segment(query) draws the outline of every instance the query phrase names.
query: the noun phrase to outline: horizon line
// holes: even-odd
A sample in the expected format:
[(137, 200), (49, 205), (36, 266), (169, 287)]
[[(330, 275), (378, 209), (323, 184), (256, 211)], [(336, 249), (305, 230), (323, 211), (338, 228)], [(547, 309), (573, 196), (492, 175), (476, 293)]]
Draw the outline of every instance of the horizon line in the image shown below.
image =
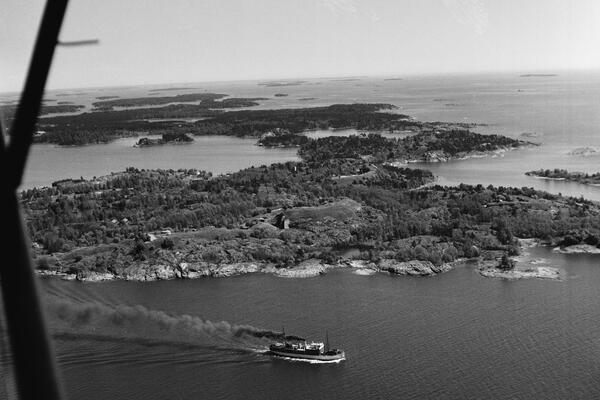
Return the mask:
[[(336, 75), (271, 77), (255, 78), (227, 79), (177, 81), (163, 82), (145, 82), (129, 84), (113, 84), (101, 85), (46, 88), (45, 92), (65, 91), (89, 89), (111, 89), (135, 87), (201, 84), (256, 82), (278, 82), (306, 80), (357, 79), (367, 79), (400, 78), (446, 76), (492, 75), (509, 74), (551, 74), (560, 75), (560, 73), (600, 72), (600, 67), (592, 68), (558, 68), (544, 69), (540, 68), (530, 69), (464, 71), (430, 72), (412, 73), (390, 73)], [(13, 90), (9, 91), (1, 91), (0, 95), (14, 95), (22, 93), (22, 90)]]

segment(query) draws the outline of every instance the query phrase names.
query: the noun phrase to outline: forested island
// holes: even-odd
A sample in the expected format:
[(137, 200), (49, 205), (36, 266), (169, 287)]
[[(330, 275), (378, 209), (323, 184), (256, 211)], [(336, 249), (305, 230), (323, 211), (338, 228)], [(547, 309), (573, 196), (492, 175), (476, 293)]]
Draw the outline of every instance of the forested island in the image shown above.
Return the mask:
[[(389, 104), (372, 103), (366, 104), (336, 104), (329, 106), (292, 109), (244, 110), (230, 110), (234, 108), (244, 108), (258, 105), (259, 98), (226, 98), (221, 94), (202, 93), (176, 96), (110, 100), (94, 103), (97, 111), (99, 106), (103, 111), (88, 112), (77, 115), (49, 117), (39, 119), (38, 128), (46, 133), (36, 138), (37, 142), (53, 143), (61, 145), (77, 145), (107, 142), (123, 136), (136, 136), (169, 132), (196, 135), (224, 135), (259, 138), (264, 135), (279, 129), (297, 134), (308, 130), (323, 129), (341, 129), (345, 128), (369, 131), (432, 131), (453, 128), (470, 129), (472, 124), (429, 122), (421, 122), (396, 112), (396, 107)], [(175, 101), (181, 101), (195, 99), (199, 104), (170, 104)], [(112, 107), (139, 107), (143, 104), (147, 107), (118, 110)], [(148, 107), (151, 104), (169, 104), (161, 107)]]
[(268, 147), (298, 147), (302, 145), (307, 143), (310, 139), (306, 136), (302, 134), (292, 133), (288, 130), (277, 129), (272, 132), (263, 135), (258, 141), (258, 145)]
[(134, 146), (137, 147), (144, 147), (160, 145), (171, 143), (189, 143), (193, 141), (193, 138), (183, 133), (164, 133), (161, 137), (156, 139), (144, 137), (139, 139)]
[[(58, 102), (58, 105), (50, 105), (44, 104), (41, 108), (40, 115), (44, 115), (60, 113), (70, 113), (79, 111), (86, 107), (83, 105), (77, 105), (70, 102)], [(13, 118), (17, 108), (17, 104), (11, 104), (9, 105), (0, 105), (0, 110), (9, 123)]]
[(525, 175), (538, 177), (548, 179), (570, 181), (588, 185), (600, 185), (600, 173), (595, 173), (591, 174), (582, 172), (570, 172), (566, 170), (562, 169), (541, 169), (539, 170), (526, 172)]
[(505, 146), (519, 146), (527, 143), (499, 136), (485, 136), (462, 130), (444, 132), (422, 132), (399, 141), (375, 135), (310, 139), (298, 149), (303, 161), (249, 168), (235, 173), (214, 177), (209, 173), (193, 170), (141, 170), (130, 168), (123, 172), (88, 180), (64, 180), (48, 188), (27, 189), (19, 194), (34, 247), (36, 266), (41, 273), (83, 280), (123, 279), (144, 280), (221, 276), (260, 271), (286, 276), (308, 276), (324, 272), (328, 268), (343, 266), (359, 267), (363, 270), (413, 275), (432, 275), (449, 270), (455, 261), (467, 258), (492, 260), (501, 270), (513, 268), (505, 258), (519, 253), (517, 238), (536, 238), (558, 246), (582, 243), (597, 247), (600, 235), (600, 208), (587, 200), (562, 197), (531, 189), (475, 186), (441, 187), (434, 184), (434, 177), (429, 171), (403, 167), (394, 162), (398, 158), (417, 159), (428, 153), (464, 154), (469, 151), (492, 151)]

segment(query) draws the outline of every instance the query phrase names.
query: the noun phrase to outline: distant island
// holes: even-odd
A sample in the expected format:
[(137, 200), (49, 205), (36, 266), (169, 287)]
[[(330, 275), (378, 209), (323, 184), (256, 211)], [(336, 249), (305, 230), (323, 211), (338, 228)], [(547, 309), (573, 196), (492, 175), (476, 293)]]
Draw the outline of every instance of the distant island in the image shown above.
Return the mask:
[(285, 93), (277, 93), (273, 95), (275, 96), (273, 97), (286, 97), (289, 95)]
[(599, 154), (599, 150), (593, 147), (580, 147), (574, 149), (568, 153), (568, 155), (577, 156), (581, 156), (585, 157), (597, 155)]
[(149, 92), (153, 92), (172, 91), (191, 90), (197, 90), (200, 88), (196, 87), (171, 87), (167, 88), (162, 88), (150, 89)]
[[(93, 103), (95, 107), (102, 107), (103, 112), (99, 109), (77, 115), (46, 117), (39, 119), (38, 129), (47, 133), (36, 138), (37, 142), (52, 143), (62, 145), (80, 145), (92, 143), (105, 143), (120, 137), (159, 134), (166, 132), (196, 135), (225, 135), (241, 137), (260, 137), (277, 129), (282, 129), (295, 133), (318, 129), (353, 129), (369, 131), (410, 131), (445, 130), (451, 127), (467, 129), (474, 125), (464, 123), (420, 122), (396, 111), (397, 107), (390, 104), (376, 103), (338, 104), (322, 107), (251, 110), (235, 110), (235, 108), (246, 108), (258, 105), (261, 98), (243, 98), (227, 97), (223, 94), (204, 93), (172, 96), (106, 100)], [(198, 100), (198, 104), (175, 104), (173, 103)], [(193, 118), (195, 122), (181, 122), (183, 118)], [(134, 107), (128, 109), (114, 110), (113, 107)]]
[[(266, 100), (265, 98), (243, 99), (226, 99), (220, 100), (227, 96), (223, 94), (207, 93), (196, 93), (194, 94), (181, 94), (172, 96), (131, 98), (125, 99), (105, 100), (92, 103), (93, 106), (104, 111), (109, 111), (116, 107), (138, 107), (163, 105), (171, 103), (200, 102), (203, 108), (247, 107), (248, 106), (257, 105), (256, 100)], [(242, 102), (242, 105), (236, 102)]]
[(529, 74), (523, 74), (519, 76), (522, 77), (553, 77), (558, 76), (557, 74), (553, 74), (535, 73), (531, 73)]
[(347, 78), (340, 78), (330, 79), (331, 82), (349, 82), (360, 81), (361, 79), (362, 78), (357, 78), (349, 77)]
[(299, 80), (295, 80), (293, 81), (272, 81), (262, 82), (258, 83), (259, 86), (274, 87), (275, 87), (297, 86), (306, 83), (306, 81)]
[[(86, 107), (83, 105), (72, 104), (72, 102), (66, 102), (62, 101), (57, 103), (57, 105), (51, 105), (43, 104), (41, 108), (40, 115), (42, 116), (51, 114), (64, 113), (72, 113), (77, 112)], [(0, 105), (0, 112), (2, 112), (7, 120), (8, 121), (12, 120), (18, 106), (17, 104), (8, 104), (6, 105)]]
[(539, 170), (526, 172), (525, 175), (538, 177), (547, 179), (568, 181), (575, 182), (582, 184), (591, 185), (600, 185), (600, 173), (596, 173), (590, 174), (582, 172), (570, 172), (566, 170), (562, 169), (541, 169)]
[(193, 138), (183, 133), (163, 133), (161, 138), (156, 139), (146, 138), (140, 138), (134, 146), (135, 147), (144, 147), (160, 145), (171, 143), (188, 143), (193, 141)]

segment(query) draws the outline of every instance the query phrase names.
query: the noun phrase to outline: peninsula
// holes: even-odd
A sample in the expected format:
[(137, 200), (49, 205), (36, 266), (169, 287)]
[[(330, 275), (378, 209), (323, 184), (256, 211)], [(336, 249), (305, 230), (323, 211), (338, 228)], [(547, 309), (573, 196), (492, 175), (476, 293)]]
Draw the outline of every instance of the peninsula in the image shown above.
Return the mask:
[(525, 175), (529, 176), (533, 176), (546, 179), (569, 181), (587, 185), (600, 185), (600, 173), (595, 173), (591, 174), (582, 172), (570, 172), (566, 170), (562, 169), (552, 169), (554, 170), (546, 169), (541, 169), (539, 170), (526, 172)]

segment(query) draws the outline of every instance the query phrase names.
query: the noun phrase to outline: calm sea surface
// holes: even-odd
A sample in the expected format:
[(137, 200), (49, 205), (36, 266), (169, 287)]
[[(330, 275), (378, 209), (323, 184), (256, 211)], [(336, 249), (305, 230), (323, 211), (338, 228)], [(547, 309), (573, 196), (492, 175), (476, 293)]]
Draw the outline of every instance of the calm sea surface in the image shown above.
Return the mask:
[[(92, 284), (54, 280), (41, 281), (66, 391), (71, 399), (189, 399), (208, 398), (315, 399), (412, 398), (589, 399), (600, 397), (600, 308), (597, 293), (600, 286), (600, 256), (556, 254), (545, 248), (533, 248), (530, 257), (564, 270), (564, 281), (531, 280), (507, 281), (481, 277), (469, 264), (433, 278), (410, 278), (385, 275), (359, 276), (346, 269), (309, 279), (284, 279), (262, 274), (231, 278), (147, 283), (119, 282)], [(258, 108), (303, 107), (345, 102), (381, 102), (397, 104), (401, 111), (422, 120), (459, 121), (487, 124), (476, 129), (483, 133), (497, 133), (517, 137), (527, 131), (540, 146), (512, 152), (500, 157), (418, 166), (431, 169), (442, 184), (471, 183), (533, 187), (554, 192), (600, 200), (600, 188), (529, 178), (522, 174), (530, 169), (558, 167), (591, 172), (599, 171), (600, 154), (587, 157), (567, 155), (572, 149), (585, 146), (600, 148), (600, 75), (575, 74), (533, 78), (502, 76), (408, 77), (400, 81), (365, 79), (342, 82), (322, 79), (291, 87), (263, 87), (254, 82), (194, 84), (188, 93), (206, 90), (240, 96), (270, 97)], [(109, 144), (67, 148), (39, 144), (32, 150), (23, 187), (41, 186), (66, 177), (93, 177), (133, 166), (141, 168), (200, 168), (223, 174), (249, 166), (296, 159), (295, 149), (268, 150), (255, 145), (255, 140), (205, 136), (188, 145), (170, 145), (141, 149), (131, 147), (136, 139), (121, 139)], [(340, 364), (312, 364), (273, 359), (262, 353), (269, 342), (237, 334), (236, 324), (279, 330), (320, 340), (328, 329), (332, 343), (346, 350), (348, 359)], [(99, 95), (144, 96), (152, 87), (72, 91), (60, 99), (88, 105)], [(288, 93), (287, 97), (272, 97), (276, 93)]]
[[(481, 277), (473, 266), (463, 266), (434, 278), (410, 278), (379, 274), (363, 277), (344, 269), (310, 279), (285, 279), (261, 274), (231, 278), (147, 283), (121, 282), (90, 284), (52, 280), (43, 281), (60, 367), (70, 399), (202, 399), (341, 399), (394, 398), (591, 399), (600, 397), (600, 312), (597, 296), (600, 279), (598, 257), (557, 255), (544, 248), (531, 250), (534, 257), (543, 257), (551, 265), (565, 269), (566, 281), (529, 280), (509, 281)], [(346, 351), (347, 360), (339, 364), (313, 364), (275, 359), (262, 353), (269, 342), (236, 336), (227, 329), (207, 329), (208, 324), (183, 315), (277, 330), (284, 325), (287, 332), (316, 339), (323, 338), (326, 328), (333, 343)], [(85, 312), (91, 303), (102, 305)], [(169, 314), (151, 313), (146, 310), (159, 310)]]

